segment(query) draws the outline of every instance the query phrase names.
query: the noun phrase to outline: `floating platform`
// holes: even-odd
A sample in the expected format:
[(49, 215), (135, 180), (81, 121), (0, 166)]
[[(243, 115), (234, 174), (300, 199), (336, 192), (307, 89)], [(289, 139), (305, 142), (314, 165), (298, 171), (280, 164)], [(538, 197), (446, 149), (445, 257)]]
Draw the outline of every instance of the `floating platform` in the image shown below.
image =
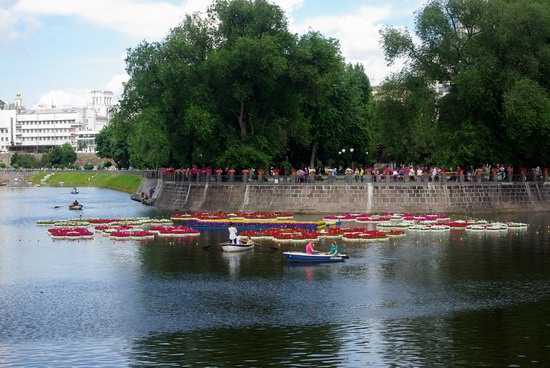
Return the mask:
[(294, 228), (299, 228), (311, 230), (322, 230), (335, 225), (335, 222), (319, 221), (308, 221), (286, 220), (266, 220), (264, 219), (260, 221), (254, 220), (235, 220), (221, 219), (219, 220), (214, 219), (210, 220), (205, 220), (187, 221), (186, 225), (191, 228), (227, 228), (230, 222), (234, 224), (237, 228), (258, 229), (279, 228), (283, 227)]

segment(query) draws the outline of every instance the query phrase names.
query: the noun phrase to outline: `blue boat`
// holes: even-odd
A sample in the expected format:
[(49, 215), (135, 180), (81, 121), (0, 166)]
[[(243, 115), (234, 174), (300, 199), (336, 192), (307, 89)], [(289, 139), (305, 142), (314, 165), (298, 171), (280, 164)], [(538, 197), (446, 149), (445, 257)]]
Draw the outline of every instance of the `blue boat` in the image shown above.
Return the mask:
[(343, 262), (350, 257), (346, 255), (342, 254), (337, 254), (329, 255), (331, 254), (318, 253), (310, 254), (303, 252), (299, 252), (289, 251), (287, 252), (283, 252), (284, 258), (290, 262), (311, 263), (326, 263)]

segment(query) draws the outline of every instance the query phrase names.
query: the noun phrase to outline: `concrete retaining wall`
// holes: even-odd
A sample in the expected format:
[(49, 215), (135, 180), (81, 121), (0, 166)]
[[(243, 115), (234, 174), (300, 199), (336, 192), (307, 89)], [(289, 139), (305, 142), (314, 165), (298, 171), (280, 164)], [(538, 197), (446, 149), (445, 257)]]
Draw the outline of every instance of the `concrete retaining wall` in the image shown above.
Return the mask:
[(155, 205), (162, 209), (182, 211), (219, 211), (223, 212), (242, 211), (259, 211), (305, 213), (369, 213), (392, 212), (405, 213), (495, 212), (550, 211), (550, 183), (537, 182), (497, 183), (468, 183), (452, 185), (433, 184), (343, 185), (286, 184), (266, 185), (251, 184), (247, 185), (235, 185), (220, 183), (185, 183), (159, 180)]

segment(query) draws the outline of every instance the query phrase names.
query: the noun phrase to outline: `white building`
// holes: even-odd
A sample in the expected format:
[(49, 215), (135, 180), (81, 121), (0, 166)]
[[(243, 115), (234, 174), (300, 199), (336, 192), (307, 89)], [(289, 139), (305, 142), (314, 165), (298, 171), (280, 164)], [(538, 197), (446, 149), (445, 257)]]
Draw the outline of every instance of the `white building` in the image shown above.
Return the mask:
[(2, 148), (2, 139), (6, 138), (9, 143), (9, 149), (14, 151), (33, 152), (43, 152), (48, 149), (68, 143), (78, 152), (95, 152), (95, 137), (110, 120), (110, 112), (113, 100), (113, 93), (109, 91), (91, 91), (90, 100), (86, 107), (59, 108), (41, 108), (34, 110), (28, 110), (23, 107), (21, 93), (16, 94), (16, 103), (9, 108), (0, 111), (0, 152)]
[(16, 109), (4, 109), (5, 107), (2, 101), (0, 101), (0, 106), (2, 106), (0, 109), (0, 153), (6, 153), (14, 140), (13, 131), (14, 133), (16, 118)]
[(20, 151), (33, 152), (31, 151), (42, 152), (55, 146), (59, 146), (68, 143), (76, 149), (77, 147), (77, 139), (76, 132), (81, 128), (83, 109), (71, 108), (69, 109), (51, 109), (29, 110), (23, 110), (17, 114), (15, 140), (14, 145), (15, 150)]
[(90, 99), (88, 105), (83, 111), (82, 122), (83, 120), (82, 128), (77, 133), (77, 150), (81, 152), (96, 152), (95, 137), (110, 121), (114, 94), (109, 91), (92, 91), (90, 94)]

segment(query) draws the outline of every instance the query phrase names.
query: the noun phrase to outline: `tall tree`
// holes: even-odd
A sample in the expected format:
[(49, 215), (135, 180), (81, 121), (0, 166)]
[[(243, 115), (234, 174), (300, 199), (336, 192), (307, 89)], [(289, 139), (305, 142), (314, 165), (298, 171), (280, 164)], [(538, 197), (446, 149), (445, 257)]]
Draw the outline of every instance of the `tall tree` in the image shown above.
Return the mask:
[[(435, 161), (473, 165), (504, 162), (531, 165), (539, 164), (538, 160), (547, 158), (538, 154), (538, 148), (533, 145), (526, 150), (517, 151), (516, 147), (524, 141), (510, 127), (524, 124), (520, 120), (527, 116), (511, 112), (517, 108), (523, 111), (535, 110), (537, 124), (530, 123), (530, 135), (546, 136), (548, 130), (545, 115), (545, 101), (548, 96), (549, 69), (550, 3), (536, 0), (432, 0), (420, 11), (416, 19), (416, 34), (419, 41), (415, 44), (408, 31), (389, 28), (382, 31), (382, 43), (387, 59), (391, 63), (402, 57), (407, 61), (403, 74), (423, 80), (423, 85), (411, 88), (443, 86), (447, 88), (447, 93), (440, 95), (433, 107), (431, 117), (437, 144), (430, 155)], [(519, 107), (518, 94), (523, 92), (538, 95), (524, 99)], [(415, 90), (409, 89), (410, 94), (416, 94)]]
[[(139, 167), (153, 167), (157, 165), (184, 166), (194, 164), (222, 164), (232, 161), (239, 146), (248, 158), (248, 165), (266, 165), (275, 161), (280, 162), (292, 157), (299, 161), (304, 153), (312, 160), (318, 154), (324, 155), (320, 141), (331, 141), (326, 136), (342, 137), (349, 121), (365, 125), (364, 103), (366, 94), (370, 86), (363, 69), (347, 69), (340, 54), (338, 43), (313, 32), (300, 39), (289, 32), (285, 14), (280, 8), (265, 0), (215, 0), (205, 14), (188, 15), (180, 25), (172, 30), (162, 42), (154, 43), (143, 42), (129, 51), (126, 61), (130, 79), (126, 85), (122, 99), (114, 118), (127, 134), (126, 142), (132, 165)], [(363, 127), (353, 135), (362, 135)]]

